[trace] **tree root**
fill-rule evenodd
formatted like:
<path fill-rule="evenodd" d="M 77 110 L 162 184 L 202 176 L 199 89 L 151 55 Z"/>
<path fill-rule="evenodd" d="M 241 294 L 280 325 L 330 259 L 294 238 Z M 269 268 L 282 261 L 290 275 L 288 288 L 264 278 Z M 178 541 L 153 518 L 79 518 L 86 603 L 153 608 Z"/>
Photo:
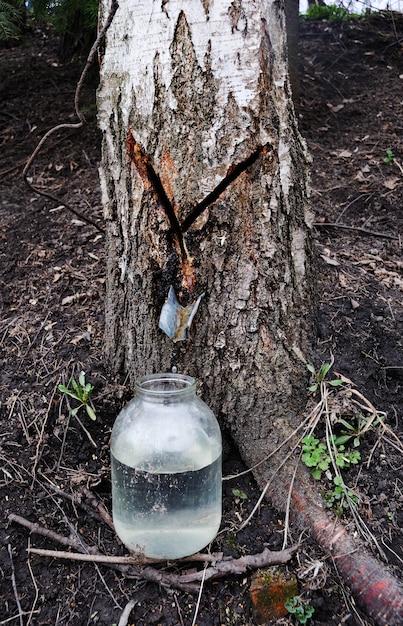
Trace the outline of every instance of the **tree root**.
<path fill-rule="evenodd" d="M 291 496 L 291 510 L 290 514 L 296 524 L 300 527 L 310 528 L 311 535 L 326 552 L 332 556 L 336 569 L 349 586 L 357 602 L 368 615 L 373 618 L 378 626 L 401 626 L 403 622 L 403 589 L 401 584 L 387 569 L 385 565 L 381 563 L 371 555 L 356 541 L 348 534 L 345 528 L 336 518 L 329 515 L 308 497 L 302 485 L 295 480 Z"/>

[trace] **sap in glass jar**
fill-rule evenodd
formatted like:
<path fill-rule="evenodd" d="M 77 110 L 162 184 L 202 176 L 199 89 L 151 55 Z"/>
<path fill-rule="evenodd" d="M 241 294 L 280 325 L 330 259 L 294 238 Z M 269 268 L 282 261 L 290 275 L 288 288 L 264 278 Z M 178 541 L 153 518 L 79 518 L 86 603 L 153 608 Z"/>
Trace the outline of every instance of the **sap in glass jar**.
<path fill-rule="evenodd" d="M 151 558 L 172 559 L 190 555 L 205 547 L 215 536 L 221 523 L 221 463 L 222 449 L 220 428 L 214 414 L 196 394 L 196 381 L 191 377 L 176 373 L 146 375 L 135 384 L 135 397 L 119 414 L 112 430 L 111 445 L 113 519 L 117 535 L 130 550 Z"/>

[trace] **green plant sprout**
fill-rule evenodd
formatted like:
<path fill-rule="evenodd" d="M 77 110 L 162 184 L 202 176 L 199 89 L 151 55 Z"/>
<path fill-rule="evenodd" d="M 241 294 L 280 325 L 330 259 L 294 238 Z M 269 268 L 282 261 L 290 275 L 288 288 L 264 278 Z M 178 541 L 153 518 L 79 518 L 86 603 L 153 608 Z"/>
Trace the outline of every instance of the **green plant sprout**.
<path fill-rule="evenodd" d="M 232 491 L 235 498 L 236 503 L 238 503 L 243 500 L 246 500 L 248 497 L 243 490 L 236 488 L 232 489 Z"/>
<path fill-rule="evenodd" d="M 327 472 L 331 466 L 332 458 L 329 450 L 326 444 L 320 441 L 312 435 L 302 438 L 302 449 L 303 453 L 301 459 L 306 466 L 311 469 L 311 474 L 315 480 L 320 480 L 323 472 Z M 356 450 L 352 451 L 346 450 L 344 445 L 337 442 L 337 437 L 333 436 L 331 442 L 335 449 L 334 459 L 337 467 L 347 469 L 352 465 L 356 465 L 361 458 L 360 452 Z"/>
<path fill-rule="evenodd" d="M 352 444 L 356 449 L 360 444 L 360 439 L 367 431 L 376 427 L 384 420 L 381 414 L 377 414 L 375 418 L 373 416 L 370 421 L 361 413 L 356 418 L 356 424 L 352 424 L 342 418 L 338 418 L 337 423 L 341 425 L 340 434 L 334 437 L 334 442 L 336 446 L 343 445 L 347 443 Z"/>
<path fill-rule="evenodd" d="M 325 381 L 326 377 L 331 367 L 331 363 L 323 363 L 320 369 L 317 371 L 313 365 L 307 364 L 306 366 L 309 372 L 314 376 L 315 380 L 314 384 L 309 387 L 309 391 L 315 393 L 320 386 Z M 339 386 L 343 384 L 343 380 L 338 378 L 332 380 L 326 381 L 330 385 L 334 387 Z"/>
<path fill-rule="evenodd" d="M 394 161 L 394 155 L 392 150 L 391 149 L 387 149 L 386 152 L 386 156 L 383 160 L 384 163 L 388 165 L 392 164 Z"/>
<path fill-rule="evenodd" d="M 344 509 L 347 509 L 351 506 L 356 506 L 358 502 L 358 498 L 343 482 L 341 476 L 334 476 L 333 481 L 335 486 L 333 490 L 325 490 L 323 495 L 326 502 L 326 507 L 333 509 L 336 515 L 341 516 Z"/>
<path fill-rule="evenodd" d="M 308 602 L 301 598 L 301 596 L 296 595 L 289 599 L 285 603 L 285 607 L 290 614 L 294 615 L 297 620 L 300 624 L 306 624 L 310 620 L 314 613 L 314 609 Z"/>
<path fill-rule="evenodd" d="M 76 415 L 80 409 L 85 408 L 88 416 L 91 420 L 96 420 L 96 414 L 90 397 L 95 387 L 89 383 L 86 383 L 85 376 L 85 372 L 81 371 L 79 375 L 78 382 L 73 378 L 71 381 L 72 389 L 67 388 L 65 385 L 60 384 L 58 387 L 59 391 L 78 401 L 79 405 L 73 408 L 71 411 L 72 416 L 76 416 Z"/>
<path fill-rule="evenodd" d="M 320 480 L 322 473 L 327 471 L 330 467 L 331 459 L 326 446 L 323 442 L 321 442 L 312 435 L 302 438 L 302 447 L 303 453 L 301 459 L 304 464 L 309 468 L 311 468 L 311 474 L 315 480 Z"/>

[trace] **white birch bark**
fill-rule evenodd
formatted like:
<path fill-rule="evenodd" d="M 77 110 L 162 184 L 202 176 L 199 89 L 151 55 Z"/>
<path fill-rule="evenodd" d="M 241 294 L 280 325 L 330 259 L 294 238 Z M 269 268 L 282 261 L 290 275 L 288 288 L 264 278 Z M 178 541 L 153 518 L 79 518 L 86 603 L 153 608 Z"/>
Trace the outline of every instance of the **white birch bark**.
<path fill-rule="evenodd" d="M 253 464 L 263 458 L 303 409 L 306 384 L 304 361 L 312 339 L 312 264 L 307 193 L 306 150 L 297 130 L 287 72 L 286 37 L 283 9 L 276 0 L 141 0 L 122 0 L 106 39 L 98 101 L 100 126 L 104 136 L 101 175 L 107 232 L 108 277 L 107 288 L 106 331 L 107 357 L 114 368 L 128 372 L 131 381 L 145 373 L 176 369 L 196 377 L 201 383 L 203 397 L 232 433 L 247 463 Z M 187 340 L 174 343 L 158 327 L 159 315 L 171 284 L 184 305 L 205 293 Z M 188 214 L 240 163 L 246 166 L 183 235 L 176 232 L 148 177 L 146 164 L 153 164 L 182 229 Z"/>

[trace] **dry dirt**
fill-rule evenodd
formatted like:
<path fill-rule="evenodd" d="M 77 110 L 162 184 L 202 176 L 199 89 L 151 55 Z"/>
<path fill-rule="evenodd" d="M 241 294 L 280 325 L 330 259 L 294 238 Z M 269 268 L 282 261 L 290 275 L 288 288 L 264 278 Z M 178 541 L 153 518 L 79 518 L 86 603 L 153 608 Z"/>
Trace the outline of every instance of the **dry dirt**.
<path fill-rule="evenodd" d="M 135 599 L 128 624 L 191 625 L 198 599 L 189 593 L 130 578 L 106 566 L 27 554 L 27 547 L 63 549 L 52 537 L 34 533 L 8 518 L 15 514 L 91 549 L 94 545 L 109 555 L 125 553 L 102 514 L 110 509 L 109 434 L 114 419 L 130 391 L 107 371 L 102 356 L 105 267 L 102 233 L 60 206 L 64 201 L 103 227 L 97 171 L 100 154 L 95 105 L 96 75 L 85 86 L 82 101 L 88 124 L 78 132 L 68 130 L 52 136 L 30 170 L 36 185 L 61 199 L 55 204 L 25 187 L 20 171 L 42 135 L 55 124 L 75 121 L 74 94 L 81 64 L 58 64 L 56 39 L 48 32 L 36 31 L 23 46 L 0 50 L 0 242 L 0 491 L 0 624 L 62 625 L 117 624 L 127 601 Z M 343 24 L 301 23 L 301 96 L 296 105 L 301 130 L 312 155 L 312 203 L 316 216 L 315 238 L 318 254 L 318 331 L 315 366 L 334 357 L 335 370 L 350 378 L 365 397 L 387 415 L 386 422 L 397 436 L 402 436 L 403 378 L 402 345 L 403 295 L 402 262 L 403 118 L 403 18 L 396 14 Z M 359 510 L 383 550 L 388 563 L 398 575 L 402 561 L 402 454 L 373 428 L 360 443 L 362 462 L 348 474 L 348 480 L 359 495 Z M 284 519 L 265 502 L 246 529 L 236 534 L 233 529 L 253 507 L 260 494 L 249 475 L 224 483 L 224 528 L 213 548 L 235 557 L 282 546 Z M 310 624 L 333 626 L 372 623 L 358 612 L 327 559 L 304 537 L 300 549 L 287 569 L 298 576 L 301 594 L 316 608 Z M 196 622 L 200 626 L 253 624 L 249 594 L 250 574 L 205 584 Z M 56 385 L 70 381 L 82 369 L 95 388 L 93 397 L 99 419 L 93 423 L 80 415 L 94 443 L 71 414 Z M 234 451 L 226 459 L 224 474 L 235 473 L 244 467 Z M 386 150 L 393 150 L 394 161 L 385 164 Z M 246 500 L 234 497 L 233 488 L 244 491 Z M 320 565 L 307 576 L 302 576 L 312 562 Z M 168 571 L 178 573 L 190 565 L 177 565 Z M 295 624 L 290 616 L 280 623 Z"/>

